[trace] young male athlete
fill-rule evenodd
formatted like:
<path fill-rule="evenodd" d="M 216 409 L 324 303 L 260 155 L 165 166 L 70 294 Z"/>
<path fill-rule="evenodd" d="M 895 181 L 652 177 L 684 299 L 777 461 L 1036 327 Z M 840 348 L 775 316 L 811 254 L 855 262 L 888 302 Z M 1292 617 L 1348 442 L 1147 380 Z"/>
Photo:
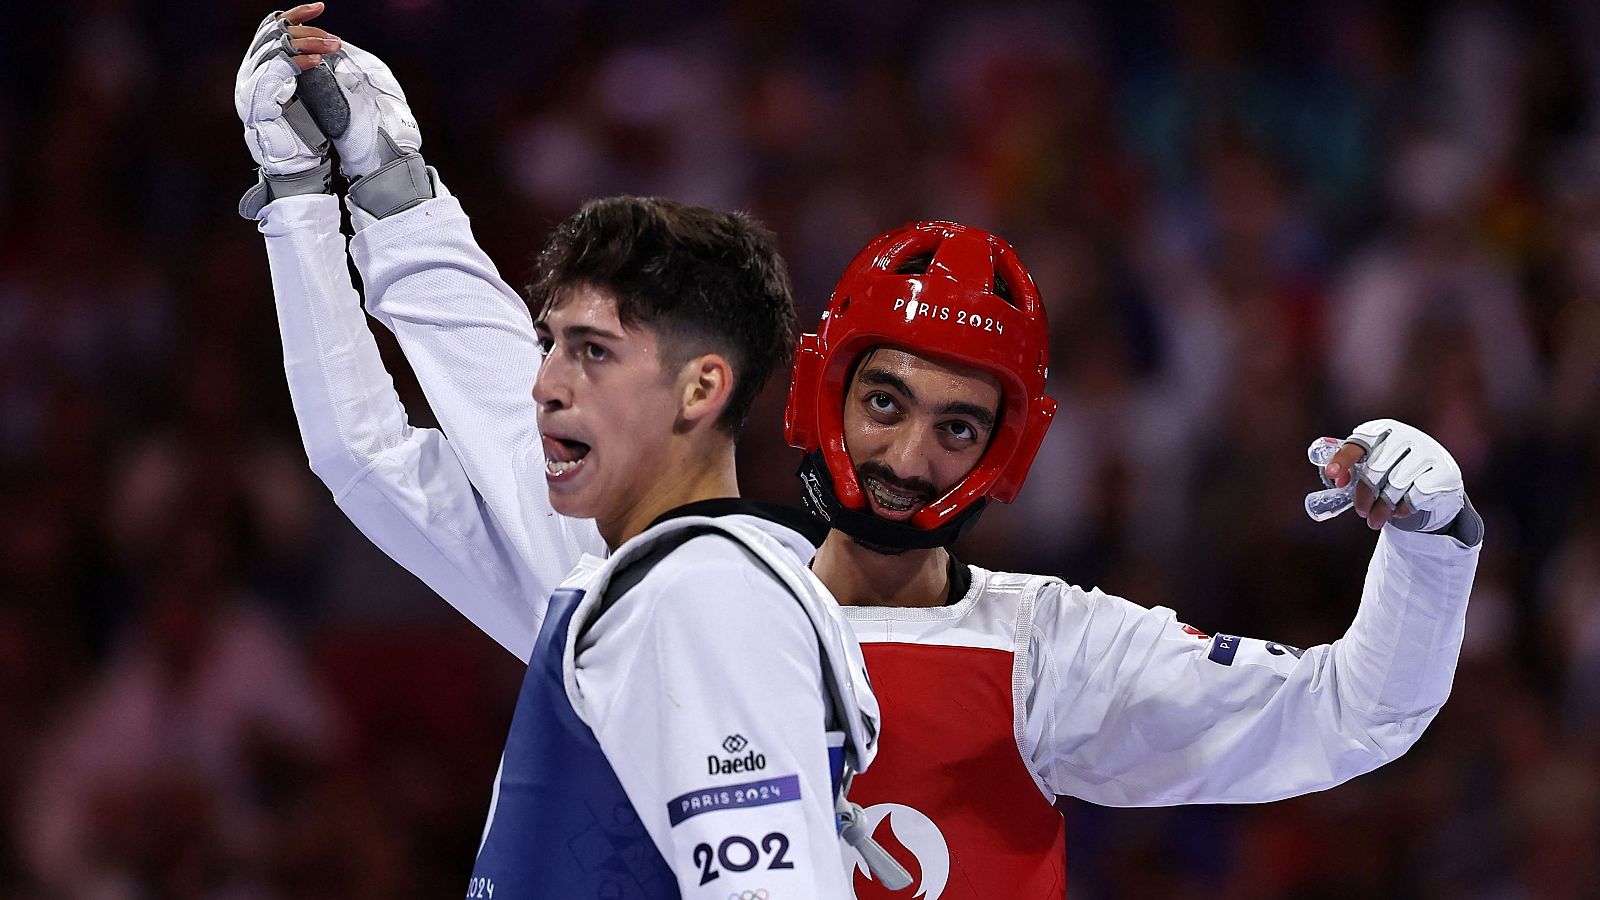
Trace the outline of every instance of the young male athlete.
<path fill-rule="evenodd" d="M 745 217 L 667 201 L 624 198 L 590 202 L 555 230 L 541 254 L 533 322 L 472 241 L 465 217 L 418 155 L 419 136 L 398 87 L 380 61 L 298 24 L 318 12 L 315 4 L 264 21 L 240 70 L 235 99 L 263 177 L 241 205 L 266 235 L 291 393 L 311 463 L 349 515 L 383 548 L 411 561 L 440 593 L 507 601 L 479 623 L 529 660 L 467 896 L 512 898 L 773 896 L 839 898 L 849 894 L 835 817 L 848 772 L 866 769 L 876 747 L 877 715 L 855 643 L 835 604 L 804 566 L 813 548 L 799 533 L 736 500 L 733 442 L 755 393 L 792 344 L 793 311 L 787 274 L 767 232 Z M 544 514 L 503 528 L 473 487 L 444 434 L 408 427 L 350 283 L 326 143 L 294 108 L 298 51 L 344 53 L 337 76 L 350 101 L 350 124 L 336 140 L 358 234 L 351 245 L 374 310 L 395 327 L 439 296 L 516 311 L 516 327 L 485 361 L 526 375 L 513 407 L 491 411 L 498 434 L 518 447 L 505 488 Z"/>
<path fill-rule="evenodd" d="M 1418 430 L 1386 419 L 1362 425 L 1325 470 L 1337 484 L 1348 485 L 1361 462 L 1356 509 L 1381 531 L 1357 617 L 1343 639 L 1307 650 L 1228 635 L 1203 636 L 1161 607 L 1150 609 L 1047 577 L 993 572 L 957 563 L 946 549 L 989 499 L 1010 500 L 1019 490 L 1054 410 L 1044 392 L 1047 329 L 1037 290 L 1010 247 L 990 234 L 949 223 L 921 223 L 880 236 L 847 269 L 817 335 L 805 338 L 796 366 L 788 419 L 789 439 L 809 452 L 803 469 L 809 506 L 833 527 L 812 567 L 841 601 L 867 652 L 890 721 L 879 761 L 852 792 L 868 802 L 868 826 L 897 839 L 916 878 L 914 895 L 927 898 L 1058 897 L 1064 894 L 1063 820 L 1052 804 L 1059 794 L 1115 805 L 1266 801 L 1330 787 L 1404 753 L 1442 704 L 1450 686 L 1482 530 L 1447 451 Z M 514 491 L 518 444 L 500 428 L 524 400 L 510 349 L 531 339 L 513 304 L 482 302 L 484 291 L 426 297 L 399 316 L 373 311 L 395 330 L 495 523 L 510 532 L 547 519 L 548 508 Z M 518 565 L 512 553 L 481 539 L 443 550 L 472 583 L 430 579 L 455 606 L 517 653 L 524 642 L 503 612 L 521 597 L 499 589 L 491 573 Z M 423 575 L 442 568 L 430 551 L 391 547 L 394 558 Z M 858 864 L 853 875 L 857 897 L 895 896 Z M 443 265 L 413 254 L 418 273 Z"/>

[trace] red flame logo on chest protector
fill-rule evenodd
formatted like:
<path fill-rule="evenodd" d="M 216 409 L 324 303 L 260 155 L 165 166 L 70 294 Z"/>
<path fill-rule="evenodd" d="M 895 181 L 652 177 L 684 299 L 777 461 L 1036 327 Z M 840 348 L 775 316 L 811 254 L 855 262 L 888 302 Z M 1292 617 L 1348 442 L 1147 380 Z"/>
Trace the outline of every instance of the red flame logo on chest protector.
<path fill-rule="evenodd" d="M 864 860 L 853 848 L 848 850 L 847 859 L 853 860 L 852 883 L 857 900 L 910 897 L 916 900 L 939 900 L 948 883 L 950 872 L 950 856 L 945 838 L 935 823 L 919 810 L 902 804 L 882 803 L 867 807 L 864 811 L 869 831 L 878 843 L 911 874 L 913 881 L 910 891 L 890 891 L 874 880 Z"/>

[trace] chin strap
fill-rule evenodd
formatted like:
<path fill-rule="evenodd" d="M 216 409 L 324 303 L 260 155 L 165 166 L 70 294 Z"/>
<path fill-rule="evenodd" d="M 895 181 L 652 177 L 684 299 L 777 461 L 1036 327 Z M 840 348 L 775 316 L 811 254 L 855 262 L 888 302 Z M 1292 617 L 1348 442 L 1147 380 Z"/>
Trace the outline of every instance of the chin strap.
<path fill-rule="evenodd" d="M 891 554 L 916 549 L 929 549 L 949 546 L 970 529 L 988 502 L 981 497 L 970 507 L 942 526 L 926 530 L 904 523 L 885 520 L 869 513 L 846 508 L 837 498 L 832 477 L 823 460 L 819 449 L 805 454 L 797 473 L 804 484 L 804 502 L 808 511 L 831 527 L 843 532 L 868 548 Z"/>

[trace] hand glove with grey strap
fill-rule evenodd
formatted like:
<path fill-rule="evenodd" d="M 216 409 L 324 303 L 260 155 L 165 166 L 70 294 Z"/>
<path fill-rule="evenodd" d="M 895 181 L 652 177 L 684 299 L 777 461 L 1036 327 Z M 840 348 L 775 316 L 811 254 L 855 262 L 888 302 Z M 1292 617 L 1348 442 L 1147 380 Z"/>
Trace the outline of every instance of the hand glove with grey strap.
<path fill-rule="evenodd" d="M 331 192 L 332 165 L 329 156 L 329 141 L 305 104 L 296 100 L 298 67 L 290 60 L 292 53 L 280 12 L 267 15 L 256 31 L 236 76 L 234 99 L 237 112 L 243 124 L 246 143 L 259 167 L 259 180 L 241 199 L 238 212 L 247 219 L 258 219 L 263 207 L 274 200 L 288 196 Z"/>
<path fill-rule="evenodd" d="M 1368 452 L 1357 465 L 1356 475 L 1393 509 L 1405 500 L 1413 510 L 1412 515 L 1391 518 L 1388 523 L 1399 530 L 1448 534 L 1468 546 L 1476 545 L 1483 537 L 1483 522 L 1467 498 L 1460 468 L 1449 452 L 1436 440 L 1419 429 L 1392 419 L 1376 419 L 1358 426 L 1347 440 L 1365 448 Z"/>
<path fill-rule="evenodd" d="M 402 89 L 387 65 L 374 55 L 344 41 L 342 49 L 324 57 L 348 105 L 348 127 L 331 133 L 343 173 L 350 182 L 348 198 L 353 208 L 352 215 L 358 228 L 437 196 L 436 181 L 420 156 L 421 134 Z M 331 98 L 305 91 L 304 99 L 321 120 L 327 121 L 322 108 Z"/>

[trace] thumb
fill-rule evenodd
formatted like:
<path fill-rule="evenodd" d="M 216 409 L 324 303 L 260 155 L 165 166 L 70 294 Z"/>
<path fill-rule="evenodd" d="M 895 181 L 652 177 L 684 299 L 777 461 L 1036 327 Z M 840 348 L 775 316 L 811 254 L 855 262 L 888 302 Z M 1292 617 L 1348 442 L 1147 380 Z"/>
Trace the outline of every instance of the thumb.
<path fill-rule="evenodd" d="M 1337 487 L 1345 487 L 1350 481 L 1350 470 L 1366 455 L 1366 450 L 1359 444 L 1347 442 L 1339 450 L 1324 468 L 1324 473 L 1331 482 Z"/>

